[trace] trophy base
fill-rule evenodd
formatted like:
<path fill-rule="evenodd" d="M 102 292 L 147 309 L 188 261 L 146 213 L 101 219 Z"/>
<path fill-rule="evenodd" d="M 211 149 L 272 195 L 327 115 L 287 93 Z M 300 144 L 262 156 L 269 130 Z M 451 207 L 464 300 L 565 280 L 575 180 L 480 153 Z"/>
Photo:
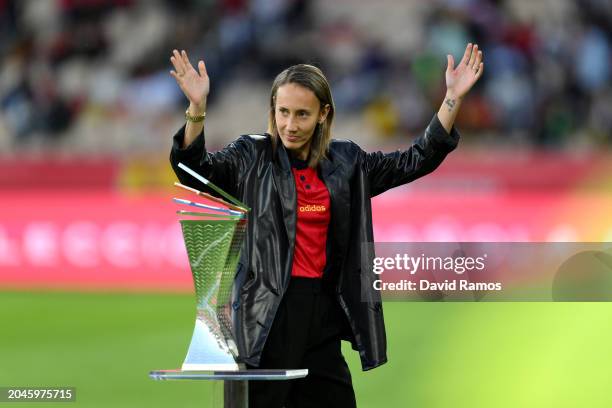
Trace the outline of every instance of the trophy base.
<path fill-rule="evenodd" d="M 288 380 L 306 377 L 308 373 L 308 369 L 290 369 L 286 370 L 278 369 L 251 369 L 231 370 L 227 371 L 223 370 L 193 370 L 175 369 L 173 370 L 158 370 L 152 371 L 148 374 L 152 379 L 159 380 L 221 380 L 240 381 L 263 380 Z"/>
<path fill-rule="evenodd" d="M 206 405 L 210 408 L 248 408 L 248 387 L 249 381 L 256 380 L 291 380 L 305 377 L 308 373 L 308 369 L 295 369 L 291 370 L 271 369 L 256 369 L 248 370 L 242 369 L 238 371 L 201 371 L 177 370 L 160 370 L 152 371 L 148 374 L 152 379 L 159 380 L 221 380 L 214 383 L 223 385 L 220 402 L 215 396 L 215 392 L 213 392 L 211 403 Z M 213 385 L 213 390 L 216 389 L 217 385 Z"/>
<path fill-rule="evenodd" d="M 214 364 L 186 363 L 181 366 L 182 371 L 238 371 L 242 368 L 237 364 Z"/>

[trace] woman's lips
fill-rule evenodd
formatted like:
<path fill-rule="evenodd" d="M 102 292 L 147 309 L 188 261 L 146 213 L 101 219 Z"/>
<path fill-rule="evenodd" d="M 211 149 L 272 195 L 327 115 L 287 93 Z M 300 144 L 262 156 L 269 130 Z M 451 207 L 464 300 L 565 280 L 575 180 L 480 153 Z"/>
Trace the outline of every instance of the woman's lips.
<path fill-rule="evenodd" d="M 298 136 L 287 135 L 286 138 L 288 141 L 292 142 L 296 142 L 300 139 L 299 138 Z"/>

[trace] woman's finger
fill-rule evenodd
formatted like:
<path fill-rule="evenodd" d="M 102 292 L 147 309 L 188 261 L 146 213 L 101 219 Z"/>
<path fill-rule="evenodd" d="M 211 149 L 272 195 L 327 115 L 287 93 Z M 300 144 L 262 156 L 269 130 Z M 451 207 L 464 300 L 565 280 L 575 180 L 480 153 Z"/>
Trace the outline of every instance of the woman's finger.
<path fill-rule="evenodd" d="M 478 67 L 478 69 L 476 73 L 476 80 L 478 80 L 482 75 L 484 68 L 484 64 L 481 62 Z"/>
<path fill-rule="evenodd" d="M 467 65 L 468 64 L 471 53 L 472 48 L 472 44 L 470 42 L 466 47 L 466 49 L 464 53 L 464 55 L 461 61 L 461 64 Z"/>
<path fill-rule="evenodd" d="M 174 77 L 177 82 L 179 82 L 181 79 L 177 73 L 175 72 L 177 71 L 171 70 L 170 73 L 171 76 Z"/>
<path fill-rule="evenodd" d="M 203 60 L 200 60 L 198 64 L 198 68 L 200 76 L 205 77 L 203 76 L 207 76 L 207 72 L 205 64 Z"/>
<path fill-rule="evenodd" d="M 175 64 L 176 72 L 180 75 L 184 74 L 186 69 L 183 61 L 181 56 L 178 51 L 179 50 L 174 49 L 173 51 L 173 55 Z"/>
<path fill-rule="evenodd" d="M 475 62 L 478 51 L 478 46 L 476 43 L 472 48 L 470 58 L 469 57 L 468 67 L 473 67 Z"/>
<path fill-rule="evenodd" d="M 479 49 L 476 59 L 474 66 L 479 67 L 481 63 L 483 55 L 482 51 L 480 50 Z"/>
<path fill-rule="evenodd" d="M 178 64 L 176 59 L 173 55 L 172 57 L 171 55 L 170 60 L 173 66 L 175 73 L 178 73 L 179 71 L 179 64 Z"/>
<path fill-rule="evenodd" d="M 193 66 L 190 61 L 188 57 L 187 52 L 184 50 L 181 51 L 181 56 L 186 69 L 192 68 Z"/>
<path fill-rule="evenodd" d="M 447 55 L 447 72 L 452 72 L 454 68 L 454 58 L 451 54 Z"/>

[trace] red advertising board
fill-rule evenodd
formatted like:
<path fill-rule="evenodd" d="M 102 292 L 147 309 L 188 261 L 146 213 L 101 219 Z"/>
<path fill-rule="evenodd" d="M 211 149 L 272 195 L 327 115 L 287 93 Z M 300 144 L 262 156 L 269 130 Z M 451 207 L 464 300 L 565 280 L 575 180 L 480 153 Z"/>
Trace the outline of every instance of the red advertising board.
<path fill-rule="evenodd" d="M 99 290 L 112 289 L 182 291 L 191 291 L 191 277 L 176 211 L 179 207 L 171 201 L 173 194 L 169 191 L 134 195 L 98 190 L 83 192 L 5 191 L 0 194 L 0 285 L 4 288 L 67 288 Z M 612 196 L 598 195 L 547 193 L 453 193 L 415 192 L 406 187 L 401 187 L 375 198 L 373 204 L 376 242 L 397 241 L 600 241 L 612 238 L 612 224 L 611 220 Z"/>

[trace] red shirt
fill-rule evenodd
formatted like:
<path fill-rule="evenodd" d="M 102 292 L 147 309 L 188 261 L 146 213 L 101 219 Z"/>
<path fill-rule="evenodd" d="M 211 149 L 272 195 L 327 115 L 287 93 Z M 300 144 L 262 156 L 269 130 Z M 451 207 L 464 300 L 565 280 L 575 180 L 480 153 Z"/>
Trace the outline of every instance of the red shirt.
<path fill-rule="evenodd" d="M 326 247 L 328 227 L 330 219 L 330 197 L 326 186 L 318 176 L 317 171 L 309 167 L 303 169 L 292 167 L 292 171 L 294 175 L 297 194 L 297 210 L 296 237 L 292 272 L 292 276 L 315 278 L 321 278 L 326 264 Z"/>

